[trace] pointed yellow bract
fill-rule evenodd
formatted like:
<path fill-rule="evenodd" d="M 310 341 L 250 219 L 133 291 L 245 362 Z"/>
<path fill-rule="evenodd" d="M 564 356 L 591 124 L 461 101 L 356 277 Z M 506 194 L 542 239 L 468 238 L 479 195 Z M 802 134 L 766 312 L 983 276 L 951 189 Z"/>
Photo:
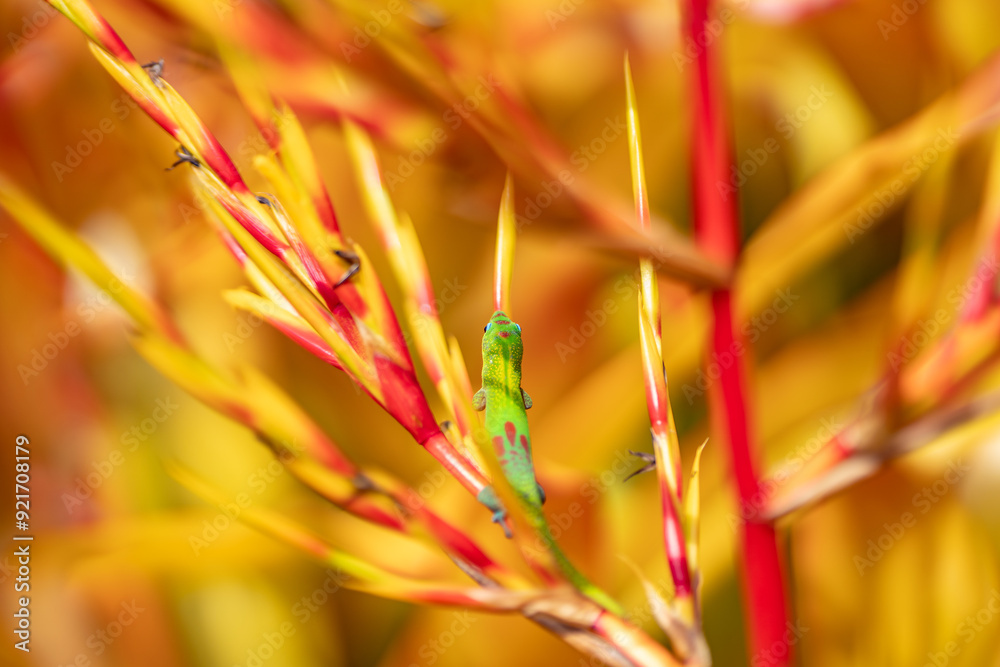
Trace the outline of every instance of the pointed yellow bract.
<path fill-rule="evenodd" d="M 494 309 L 503 311 L 512 317 L 510 303 L 510 290 L 515 251 L 517 227 L 514 200 L 514 186 L 511 174 L 508 170 L 506 177 L 499 210 L 495 256 L 494 297 Z"/>
<path fill-rule="evenodd" d="M 701 594 L 702 586 L 699 563 L 699 542 L 701 509 L 700 498 L 700 477 L 699 477 L 701 458 L 708 443 L 708 438 L 696 450 L 685 497 L 685 516 L 688 563 L 693 575 L 694 590 L 698 610 L 702 608 Z"/>
<path fill-rule="evenodd" d="M 657 476 L 660 488 L 664 547 L 677 594 L 668 606 L 644 579 L 644 584 L 658 622 L 671 639 L 681 657 L 693 664 L 702 664 L 708 655 L 695 599 L 698 578 L 697 563 L 691 560 L 692 547 L 697 541 L 697 533 L 681 510 L 682 489 L 680 451 L 663 358 L 659 287 L 652 259 L 644 256 L 640 261 L 641 278 L 638 299 L 638 317 L 643 370 Z M 650 214 L 635 93 L 628 54 L 623 58 L 627 98 L 627 124 L 636 224 L 639 229 L 648 230 L 650 226 Z M 692 552 L 697 556 L 696 545 Z"/>

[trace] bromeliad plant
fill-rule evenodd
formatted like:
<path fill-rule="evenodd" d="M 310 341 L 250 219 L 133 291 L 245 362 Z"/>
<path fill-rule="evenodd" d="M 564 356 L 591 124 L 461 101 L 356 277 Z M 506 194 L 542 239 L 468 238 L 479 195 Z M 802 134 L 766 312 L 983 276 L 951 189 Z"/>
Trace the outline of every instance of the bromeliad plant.
<path fill-rule="evenodd" d="M 400 320 L 363 248 L 345 238 L 299 122 L 291 109 L 259 84 L 253 60 L 230 45 L 219 47 L 242 101 L 271 146 L 270 154 L 257 156 L 253 164 L 269 183 L 268 194 L 252 193 L 219 142 L 163 76 L 162 63 L 139 64 L 109 24 L 83 0 L 56 0 L 52 3 L 86 35 L 93 55 L 153 120 L 178 142 L 176 167 L 186 168 L 208 218 L 253 288 L 227 292 L 231 305 L 259 316 L 319 359 L 343 371 L 490 511 L 506 533 L 512 534 L 536 577 L 530 579 L 490 555 L 470 533 L 426 507 L 415 491 L 391 475 L 353 463 L 283 391 L 249 366 L 228 373 L 194 351 L 161 305 L 131 288 L 109 290 L 135 323 L 134 345 L 154 367 L 201 401 L 253 431 L 300 481 L 342 510 L 410 540 L 439 547 L 472 581 L 472 585 L 427 581 L 365 561 L 283 514 L 251 507 L 240 516 L 255 527 L 342 571 L 348 587 L 413 603 L 456 605 L 483 611 L 520 613 L 605 663 L 621 665 L 710 664 L 700 625 L 697 557 L 698 483 L 689 484 L 684 511 L 678 446 L 663 371 L 658 293 L 651 259 L 643 259 L 639 313 L 650 416 L 663 499 L 663 530 L 675 596 L 668 602 L 647 582 L 650 605 L 672 644 L 669 651 L 624 617 L 619 603 L 584 578 L 555 543 L 541 507 L 544 497 L 533 476 L 525 412 L 531 401 L 520 387 L 520 328 L 507 318 L 516 226 L 511 178 L 505 186 L 498 225 L 494 315 L 484 337 L 484 388 L 475 398 L 460 349 L 444 332 L 436 310 L 428 270 L 411 221 L 393 208 L 371 139 L 361 125 L 346 117 L 342 126 L 364 202 L 403 294 L 402 312 L 413 325 L 413 343 L 443 405 L 444 420 L 437 419 L 418 380 Z M 10 182 L 0 178 L 0 202 L 51 255 L 106 289 L 116 280 L 113 272 L 83 243 Z M 633 238 L 645 238 L 651 231 L 631 76 L 626 66 L 631 152 L 638 224 Z M 170 463 L 171 472 L 188 487 L 212 502 L 226 503 L 225 495 L 181 466 Z M 486 407 L 485 429 L 474 411 Z"/>

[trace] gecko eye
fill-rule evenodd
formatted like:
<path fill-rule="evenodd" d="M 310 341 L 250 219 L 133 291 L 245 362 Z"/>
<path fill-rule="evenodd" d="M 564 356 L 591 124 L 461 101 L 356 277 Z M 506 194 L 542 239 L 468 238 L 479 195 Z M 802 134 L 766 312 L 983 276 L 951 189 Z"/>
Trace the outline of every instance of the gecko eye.
<path fill-rule="evenodd" d="M 484 332 L 487 332 L 491 326 L 492 324 L 492 322 L 491 322 L 484 326 Z"/>
<path fill-rule="evenodd" d="M 520 325 L 515 323 L 515 327 L 516 327 L 519 334 L 521 333 L 521 329 Z"/>

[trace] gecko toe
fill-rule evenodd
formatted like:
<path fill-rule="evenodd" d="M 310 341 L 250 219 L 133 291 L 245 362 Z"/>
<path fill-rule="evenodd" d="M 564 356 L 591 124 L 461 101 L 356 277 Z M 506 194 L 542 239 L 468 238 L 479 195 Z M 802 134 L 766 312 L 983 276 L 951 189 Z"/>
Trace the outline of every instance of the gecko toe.
<path fill-rule="evenodd" d="M 497 510 L 492 517 L 492 522 L 501 526 L 507 539 L 511 539 L 513 536 L 507 524 L 507 515 L 505 510 Z"/>

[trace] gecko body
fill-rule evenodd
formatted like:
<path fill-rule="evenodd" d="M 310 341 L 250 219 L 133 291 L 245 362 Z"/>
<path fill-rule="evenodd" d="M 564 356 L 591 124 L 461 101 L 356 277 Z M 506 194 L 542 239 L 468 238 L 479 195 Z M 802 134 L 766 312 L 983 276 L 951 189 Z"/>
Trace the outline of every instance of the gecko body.
<path fill-rule="evenodd" d="M 532 406 L 531 399 L 521 386 L 521 366 L 523 351 L 520 326 L 512 321 L 503 311 L 496 310 L 484 330 L 482 348 L 483 358 L 482 387 L 473 396 L 473 405 L 476 410 L 485 410 L 485 426 L 501 468 L 531 525 L 539 534 L 567 580 L 598 603 L 610 609 L 617 609 L 617 604 L 576 570 L 557 545 L 542 511 L 545 495 L 535 476 L 526 410 Z M 478 500 L 493 512 L 493 521 L 502 525 L 509 538 L 505 522 L 506 512 L 491 484 L 479 493 Z"/>

